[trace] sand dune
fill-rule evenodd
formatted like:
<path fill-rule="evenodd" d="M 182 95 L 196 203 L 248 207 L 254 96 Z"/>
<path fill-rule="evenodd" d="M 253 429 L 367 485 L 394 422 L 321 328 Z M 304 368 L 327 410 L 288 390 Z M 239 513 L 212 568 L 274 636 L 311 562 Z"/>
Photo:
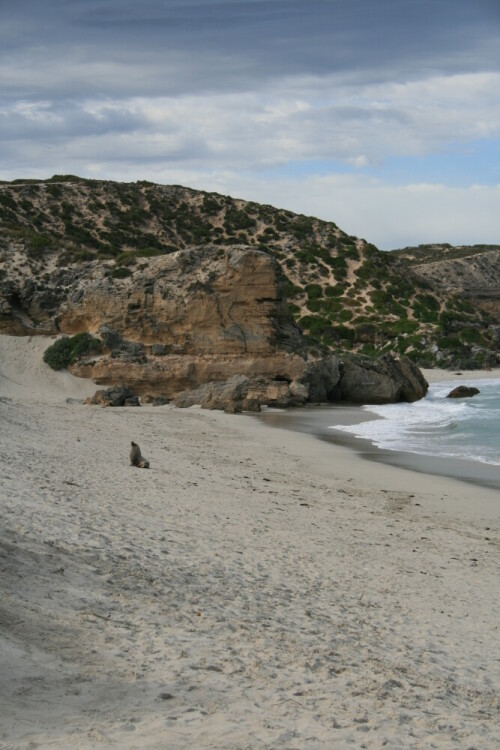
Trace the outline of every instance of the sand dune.
<path fill-rule="evenodd" d="M 499 732 L 499 657 L 498 497 L 485 489 L 365 462 L 353 453 L 303 435 L 267 428 L 253 418 L 166 407 L 115 409 L 85 407 L 76 401 L 96 389 L 91 383 L 50 371 L 40 360 L 47 341 L 0 337 L 0 448 L 2 464 L 0 553 L 1 575 L 0 634 L 0 746 L 7 748 L 188 748 L 305 750 L 341 748 L 497 748 Z M 152 463 L 149 472 L 128 466 L 129 444 L 134 439 Z"/>

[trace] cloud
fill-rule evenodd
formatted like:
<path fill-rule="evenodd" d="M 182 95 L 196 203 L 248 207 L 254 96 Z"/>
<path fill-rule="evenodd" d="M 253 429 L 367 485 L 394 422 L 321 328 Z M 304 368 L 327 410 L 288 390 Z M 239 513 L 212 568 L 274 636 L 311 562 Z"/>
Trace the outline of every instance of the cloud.
<path fill-rule="evenodd" d="M 0 125 L 3 136 L 4 171 L 8 169 L 9 149 L 22 151 L 24 139 L 39 141 L 40 147 L 48 141 L 55 145 L 64 137 L 65 154 L 80 154 L 82 138 L 89 158 L 114 161 L 117 147 L 123 147 L 122 160 L 134 162 L 153 154 L 159 161 L 204 158 L 204 169 L 252 170 L 308 160 L 344 162 L 357 168 L 379 164 L 394 156 L 423 155 L 444 148 L 450 142 L 461 143 L 484 138 L 500 138 L 500 101 L 495 93 L 500 89 L 500 73 L 483 73 L 434 78 L 403 84 L 351 86 L 334 78 L 288 78 L 280 86 L 272 84 L 256 93 L 246 93 L 173 97 L 114 99 L 58 102 L 29 100 L 4 105 L 0 110 Z"/>
<path fill-rule="evenodd" d="M 130 0 L 48 0 L 43 3 L 32 0 L 3 0 L 0 15 L 0 58 L 4 91 L 11 96 L 47 98 L 103 96 L 107 97 L 172 96 L 204 92 L 256 91 L 264 84 L 289 76 L 349 76 L 353 82 L 414 80 L 424 75 L 498 70 L 497 45 L 500 15 L 489 0 L 431 0 L 292 0 L 242 1 L 144 0 L 139 4 Z"/>
<path fill-rule="evenodd" d="M 128 0 L 2 0 L 0 12 L 0 64 L 3 76 L 0 97 L 0 178 L 7 179 L 67 172 L 110 179 L 154 179 L 184 183 L 257 199 L 270 193 L 267 201 L 315 214 L 327 209 L 329 194 L 336 198 L 328 217 L 340 223 L 345 215 L 349 230 L 388 246 L 409 242 L 417 220 L 403 206 L 425 204 L 423 187 L 408 188 L 417 183 L 416 175 L 390 173 L 390 163 L 400 158 L 399 171 L 421 158 L 418 184 L 443 183 L 438 192 L 444 216 L 449 215 L 446 200 L 457 174 L 425 176 L 424 158 L 452 153 L 458 155 L 474 142 L 493 143 L 500 139 L 500 68 L 497 47 L 500 19 L 497 0 L 340 0 L 143 0 L 141 4 Z M 482 216 L 481 202 L 492 212 L 489 188 L 470 199 Z M 389 212 L 393 241 L 377 220 Z M 343 194 L 357 207 L 358 222 L 353 224 Z M 478 226 L 465 206 L 457 227 L 469 216 L 471 234 Z M 483 216 L 485 232 L 491 233 L 492 220 Z M 460 189 L 469 190 L 462 171 Z M 430 221 L 421 231 L 440 226 Z M 362 219 L 374 213 L 366 229 Z"/>

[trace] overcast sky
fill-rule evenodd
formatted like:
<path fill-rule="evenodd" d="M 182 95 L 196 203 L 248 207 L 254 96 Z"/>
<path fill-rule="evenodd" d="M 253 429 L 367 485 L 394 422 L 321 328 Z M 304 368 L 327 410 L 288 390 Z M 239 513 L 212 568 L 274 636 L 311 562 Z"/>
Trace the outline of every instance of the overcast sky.
<path fill-rule="evenodd" d="M 133 181 L 142 179 L 190 186 L 263 202 L 335 221 L 341 228 L 387 249 L 433 241 L 463 244 L 500 242 L 500 0 L 182 0 L 0 0 L 0 179 L 71 173 L 89 177 Z"/>

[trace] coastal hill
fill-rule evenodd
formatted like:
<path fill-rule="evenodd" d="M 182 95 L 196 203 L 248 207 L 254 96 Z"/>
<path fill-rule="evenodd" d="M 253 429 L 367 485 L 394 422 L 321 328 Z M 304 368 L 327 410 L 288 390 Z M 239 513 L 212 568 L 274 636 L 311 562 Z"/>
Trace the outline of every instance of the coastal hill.
<path fill-rule="evenodd" d="M 93 308 L 89 290 L 98 277 L 109 286 L 127 291 L 127 284 L 144 286 L 142 276 L 152 264 L 172 264 L 180 255 L 191 264 L 191 284 L 213 284 L 203 259 L 225 257 L 230 249 L 246 250 L 244 264 L 266 255 L 278 270 L 280 287 L 299 330 L 311 346 L 318 345 L 332 352 L 351 352 L 363 355 L 402 354 L 421 366 L 480 367 L 496 364 L 500 321 L 500 294 L 494 280 L 499 279 L 500 247 L 452 248 L 444 244 L 384 253 L 365 240 L 348 235 L 335 224 L 265 205 L 183 187 L 156 185 L 148 182 L 122 183 L 84 179 L 72 176 L 55 176 L 48 180 L 22 180 L 0 184 L 0 303 L 2 331 L 22 333 L 27 320 L 51 332 L 71 289 L 75 300 L 77 277 L 86 289 L 88 311 Z M 84 329 L 82 322 L 70 326 L 66 312 L 66 327 L 58 325 L 58 331 L 77 332 Z M 140 307 L 138 300 L 131 302 L 131 311 Z M 285 339 L 296 334 L 288 330 Z"/>
<path fill-rule="evenodd" d="M 393 255 L 403 261 L 409 263 L 413 272 L 436 289 L 446 294 L 454 294 L 470 302 L 472 306 L 491 313 L 493 319 L 500 320 L 500 245 L 453 246 L 448 244 L 433 244 L 393 251 Z"/>

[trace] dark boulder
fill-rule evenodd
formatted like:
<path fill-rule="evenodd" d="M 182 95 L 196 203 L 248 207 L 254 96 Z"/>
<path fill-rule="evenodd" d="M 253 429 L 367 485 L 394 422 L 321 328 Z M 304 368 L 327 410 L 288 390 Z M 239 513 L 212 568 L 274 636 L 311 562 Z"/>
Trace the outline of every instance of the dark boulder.
<path fill-rule="evenodd" d="M 330 355 L 311 362 L 306 365 L 305 374 L 301 377 L 299 382 L 307 387 L 307 396 L 304 400 L 315 403 L 323 403 L 337 400 L 339 394 L 338 390 L 341 377 L 341 360 L 335 355 Z M 294 395 L 299 396 L 298 389 L 296 389 Z M 292 383 L 292 393 L 296 384 Z"/>
<path fill-rule="evenodd" d="M 469 398 L 474 396 L 480 393 L 478 388 L 461 385 L 456 387 L 448 394 L 447 398 Z"/>
<path fill-rule="evenodd" d="M 424 397 L 428 389 L 428 384 L 418 367 L 410 360 L 404 356 L 397 360 L 391 355 L 387 354 L 375 359 L 364 357 L 349 357 L 344 360 L 338 392 L 339 400 L 347 401 L 353 403 L 378 404 L 400 402 L 414 402 Z"/>
<path fill-rule="evenodd" d="M 312 403 L 347 401 L 354 403 L 390 403 L 398 401 L 415 401 L 425 396 L 429 386 L 417 366 L 406 357 L 396 361 L 391 355 L 385 355 L 377 360 L 361 357 L 350 357 L 343 363 L 334 354 L 309 362 L 300 378 L 295 380 L 258 377 L 250 378 L 244 375 L 235 375 L 223 382 L 209 382 L 195 389 L 183 392 L 174 399 L 175 406 L 183 408 L 199 404 L 203 408 L 223 410 L 232 413 L 244 411 L 258 411 L 262 405 L 284 408 Z"/>
<path fill-rule="evenodd" d="M 130 406 L 140 406 L 139 399 L 130 389 L 125 386 L 116 386 L 106 389 L 98 390 L 93 396 L 86 399 L 85 403 L 91 405 L 98 405 L 115 407 Z"/>

